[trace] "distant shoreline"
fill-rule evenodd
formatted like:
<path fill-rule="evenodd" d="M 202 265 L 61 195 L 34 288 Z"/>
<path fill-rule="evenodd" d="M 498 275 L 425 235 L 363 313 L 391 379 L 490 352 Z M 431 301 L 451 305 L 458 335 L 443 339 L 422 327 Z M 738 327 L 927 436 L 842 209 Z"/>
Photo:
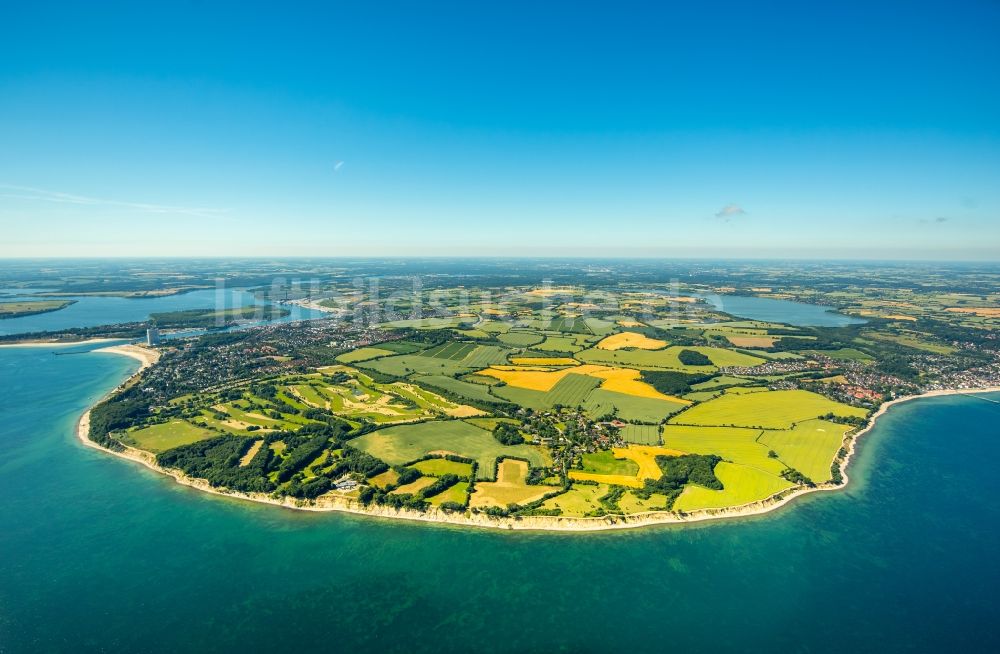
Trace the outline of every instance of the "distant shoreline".
<path fill-rule="evenodd" d="M 871 431 L 890 407 L 913 400 L 956 395 L 1000 392 L 1000 386 L 974 389 L 944 389 L 898 398 L 885 403 L 871 417 L 867 426 L 851 435 L 845 445 L 848 454 L 840 461 L 843 484 L 828 483 L 782 490 L 768 498 L 740 506 L 717 509 L 702 509 L 683 514 L 661 511 L 624 515 L 611 515 L 593 518 L 552 516 L 494 517 L 483 514 L 449 513 L 438 510 L 417 511 L 373 505 L 365 506 L 353 498 L 329 496 L 311 502 L 289 497 L 277 498 L 261 493 L 247 493 L 211 487 L 206 480 L 189 476 L 181 470 L 159 466 L 154 454 L 124 445 L 122 451 L 113 450 L 89 440 L 90 408 L 77 420 L 77 436 L 84 445 L 142 465 L 158 473 L 171 477 L 178 483 L 211 494 L 298 510 L 318 512 L 341 512 L 385 518 L 506 530 L 582 532 L 628 529 L 670 524 L 683 524 L 762 515 L 779 509 L 798 497 L 812 493 L 844 490 L 850 484 L 847 469 L 855 454 L 860 438 Z M 133 345 L 123 345 L 94 350 L 133 357 L 141 362 L 141 368 L 116 388 L 126 384 L 159 359 L 160 352 Z"/>
<path fill-rule="evenodd" d="M 106 337 L 102 337 L 73 341 L 54 341 L 28 340 L 10 343 L 0 343 L 0 348 L 22 348 L 65 347 L 87 345 L 110 342 L 126 341 L 135 339 L 119 337 L 118 338 Z"/>

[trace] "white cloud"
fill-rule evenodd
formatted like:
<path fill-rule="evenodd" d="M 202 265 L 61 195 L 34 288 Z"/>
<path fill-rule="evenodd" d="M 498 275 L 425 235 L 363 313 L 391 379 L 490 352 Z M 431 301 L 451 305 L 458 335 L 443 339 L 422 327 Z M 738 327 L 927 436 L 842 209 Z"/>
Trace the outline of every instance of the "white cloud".
<path fill-rule="evenodd" d="M 735 204 L 727 204 L 715 214 L 715 217 L 723 219 L 727 221 L 735 217 L 746 215 L 747 213 L 743 208 Z"/>
<path fill-rule="evenodd" d="M 92 206 L 111 206 L 127 208 L 146 213 L 187 215 L 206 218 L 218 218 L 229 212 L 229 209 L 219 209 L 155 204 L 98 198 L 42 189 L 38 188 L 4 184 L 0 184 L 0 197 L 15 199 Z"/>

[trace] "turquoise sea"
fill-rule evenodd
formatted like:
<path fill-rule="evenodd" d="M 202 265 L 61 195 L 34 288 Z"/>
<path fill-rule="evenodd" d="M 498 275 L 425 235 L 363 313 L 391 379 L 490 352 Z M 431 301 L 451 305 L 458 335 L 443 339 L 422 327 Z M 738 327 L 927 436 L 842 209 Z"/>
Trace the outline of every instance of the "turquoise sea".
<path fill-rule="evenodd" d="M 768 516 L 724 523 L 591 534 L 504 533 L 335 514 L 314 514 L 208 496 L 133 464 L 81 446 L 73 432 L 79 414 L 136 368 L 131 359 L 94 352 L 57 357 L 47 348 L 0 350 L 0 652 L 332 651 L 337 652 L 505 651 L 630 652 L 705 651 L 739 652 L 998 651 L 1000 612 L 994 599 L 1000 576 L 996 462 L 1000 456 L 1000 405 L 965 396 L 923 400 L 894 407 L 864 442 L 849 491 L 808 497 Z"/>

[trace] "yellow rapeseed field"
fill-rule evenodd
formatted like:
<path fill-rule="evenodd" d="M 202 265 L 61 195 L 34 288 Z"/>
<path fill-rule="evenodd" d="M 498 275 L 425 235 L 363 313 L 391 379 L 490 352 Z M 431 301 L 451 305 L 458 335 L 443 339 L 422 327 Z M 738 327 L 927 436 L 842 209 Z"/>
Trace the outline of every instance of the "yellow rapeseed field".
<path fill-rule="evenodd" d="M 553 366 L 577 365 L 580 363 L 574 359 L 566 357 L 553 357 L 549 358 L 541 357 L 512 357 L 511 362 L 516 365 Z"/>
<path fill-rule="evenodd" d="M 640 380 L 640 371 L 628 368 L 617 368 L 591 364 L 587 364 L 553 371 L 519 370 L 504 369 L 504 367 L 494 367 L 482 370 L 479 374 L 492 376 L 503 381 L 512 386 L 545 392 L 550 390 L 564 377 L 569 374 L 582 374 L 602 379 L 601 389 L 640 397 L 686 403 L 690 402 L 674 397 L 662 394 L 650 385 Z"/>
<path fill-rule="evenodd" d="M 616 458 L 628 458 L 640 465 L 637 475 L 638 480 L 653 479 L 659 479 L 663 474 L 655 460 L 655 456 L 680 456 L 686 453 L 674 449 L 658 446 L 629 445 L 625 448 L 611 448 Z"/>
<path fill-rule="evenodd" d="M 626 486 L 634 488 L 642 488 L 646 479 L 656 480 L 660 478 L 663 474 L 655 460 L 655 456 L 678 456 L 686 454 L 678 450 L 657 446 L 630 445 L 624 448 L 612 448 L 613 455 L 617 458 L 625 458 L 633 461 L 640 466 L 636 476 L 606 474 L 576 470 L 569 471 L 570 479 L 593 481 L 600 483 Z"/>
<path fill-rule="evenodd" d="M 639 333 L 626 331 L 611 335 L 600 341 L 596 347 L 600 349 L 609 350 L 617 350 L 625 348 L 635 348 L 647 350 L 654 350 L 662 348 L 668 345 L 666 341 L 651 338 Z"/>
<path fill-rule="evenodd" d="M 957 313 L 963 313 L 974 314 L 983 317 L 1000 317 L 1000 308 L 988 307 L 971 308 L 957 307 L 951 307 L 944 309 L 948 312 Z"/>
<path fill-rule="evenodd" d="M 772 347 L 776 338 L 768 336 L 749 336 L 727 335 L 726 337 L 732 345 L 738 347 L 761 348 L 768 348 Z"/>

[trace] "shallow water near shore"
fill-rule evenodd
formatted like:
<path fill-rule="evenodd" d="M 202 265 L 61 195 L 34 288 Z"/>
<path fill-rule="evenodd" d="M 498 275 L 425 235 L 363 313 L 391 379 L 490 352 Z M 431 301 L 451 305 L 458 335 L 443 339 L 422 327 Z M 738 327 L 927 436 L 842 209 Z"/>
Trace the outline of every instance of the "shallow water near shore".
<path fill-rule="evenodd" d="M 38 348 L 0 349 L 0 494 L 0 651 L 293 651 L 310 647 L 329 651 L 734 651 L 938 651 L 942 649 L 997 650 L 1000 640 L 988 627 L 1000 621 L 993 594 L 1000 577 L 996 468 L 1000 406 L 964 395 L 919 401 L 894 406 L 862 444 L 847 492 L 815 494 L 767 516 L 726 522 L 591 534 L 504 533 L 337 514 L 315 514 L 209 496 L 125 461 L 82 446 L 74 435 L 75 421 L 87 407 L 139 366 L 130 358 L 100 353 L 60 356 Z"/>

